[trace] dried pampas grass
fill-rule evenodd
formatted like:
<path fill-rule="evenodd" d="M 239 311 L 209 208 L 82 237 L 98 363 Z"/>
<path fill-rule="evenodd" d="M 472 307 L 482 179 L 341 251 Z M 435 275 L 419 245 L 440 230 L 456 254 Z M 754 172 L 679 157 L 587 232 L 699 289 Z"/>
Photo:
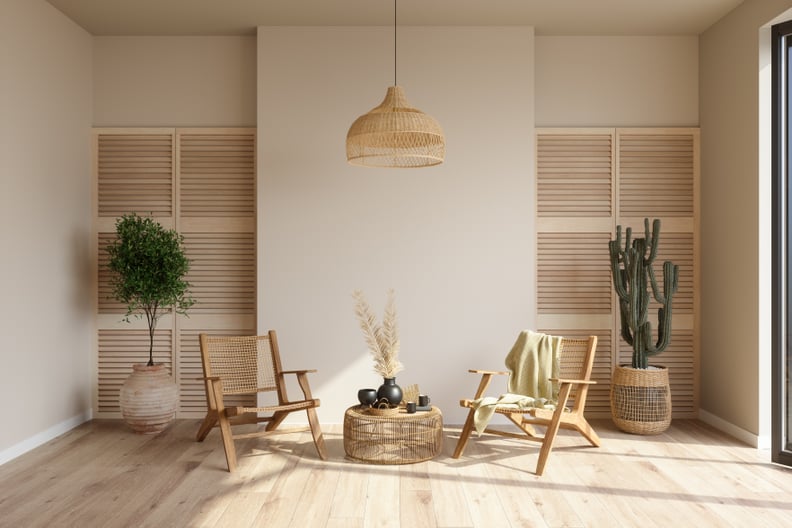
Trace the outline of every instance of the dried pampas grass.
<path fill-rule="evenodd" d="M 403 365 L 399 362 L 398 357 L 400 343 L 399 343 L 394 296 L 394 292 L 391 288 L 387 294 L 387 299 L 382 324 L 378 324 L 367 301 L 360 290 L 353 291 L 353 297 L 355 301 L 355 313 L 374 361 L 374 370 L 384 378 L 392 378 L 403 369 Z"/>

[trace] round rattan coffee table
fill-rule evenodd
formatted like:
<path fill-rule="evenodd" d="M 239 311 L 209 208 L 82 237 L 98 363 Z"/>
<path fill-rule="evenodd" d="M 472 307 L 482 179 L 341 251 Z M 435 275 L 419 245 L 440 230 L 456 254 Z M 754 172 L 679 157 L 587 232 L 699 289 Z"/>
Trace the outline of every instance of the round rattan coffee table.
<path fill-rule="evenodd" d="M 407 464 L 428 460 L 438 455 L 442 448 L 443 440 L 443 427 L 442 414 L 438 408 L 433 406 L 430 411 L 420 411 L 409 415 L 403 407 L 391 414 L 380 415 L 369 413 L 367 407 L 353 406 L 346 410 L 344 418 L 344 449 L 349 458 L 375 464 Z"/>

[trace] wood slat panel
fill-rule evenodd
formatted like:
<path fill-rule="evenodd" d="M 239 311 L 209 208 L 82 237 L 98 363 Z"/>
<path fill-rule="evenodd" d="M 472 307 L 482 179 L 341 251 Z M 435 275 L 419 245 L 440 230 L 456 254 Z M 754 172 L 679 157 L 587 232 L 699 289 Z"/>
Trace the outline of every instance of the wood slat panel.
<path fill-rule="evenodd" d="M 537 133 L 537 209 L 539 217 L 611 217 L 612 173 L 612 135 L 607 133 L 582 135 Z"/>
<path fill-rule="evenodd" d="M 186 280 L 192 284 L 191 290 L 197 302 L 190 310 L 195 313 L 227 313 L 250 314 L 255 313 L 256 257 L 255 237 L 253 233 L 186 233 L 184 237 L 186 252 L 192 266 Z"/>
<path fill-rule="evenodd" d="M 591 314 L 611 312 L 611 284 L 608 251 L 609 233 L 539 233 L 537 251 L 537 309 L 539 314 L 562 313 L 572 313 Z"/>
<path fill-rule="evenodd" d="M 696 416 L 698 411 L 697 351 L 699 330 L 695 327 L 697 304 L 696 281 L 698 252 L 696 247 L 698 174 L 698 130 L 680 128 L 574 129 L 538 129 L 536 136 L 537 176 L 537 319 L 557 329 L 559 335 L 572 335 L 581 329 L 598 327 L 594 317 L 612 317 L 608 346 L 626 349 L 629 363 L 629 348 L 620 339 L 618 310 L 611 308 L 612 291 L 607 246 L 616 224 L 629 225 L 643 233 L 643 218 L 660 218 L 663 222 L 658 260 L 655 264 L 656 277 L 662 282 L 662 263 L 669 259 L 680 267 L 679 287 L 673 305 L 675 317 L 674 338 L 670 348 L 662 354 L 661 361 L 673 369 L 671 373 L 675 418 Z M 597 360 L 600 385 L 590 397 L 592 416 L 609 414 L 609 386 L 613 368 L 620 360 L 617 351 L 604 356 L 605 336 L 600 336 Z M 658 303 L 652 300 L 650 317 L 656 318 Z"/>
<path fill-rule="evenodd" d="M 97 273 L 98 380 L 99 392 L 93 406 L 98 416 L 118 417 L 118 390 L 135 362 L 147 360 L 146 331 L 121 329 L 120 317 L 126 309 L 110 297 L 106 247 L 114 238 L 114 218 L 133 211 L 142 216 L 154 216 L 165 228 L 175 228 L 185 235 L 185 248 L 193 268 L 187 278 L 193 285 L 191 292 L 198 302 L 190 311 L 193 319 L 167 316 L 160 321 L 156 345 L 158 353 L 167 351 L 169 368 L 172 355 L 182 400 L 178 417 L 197 417 L 205 412 L 205 396 L 201 382 L 194 380 L 201 374 L 197 334 L 205 325 L 217 333 L 254 334 L 255 322 L 256 252 L 255 245 L 255 178 L 256 130 L 250 129 L 98 129 L 95 133 L 96 216 L 94 220 Z M 197 322 L 208 317 L 212 320 L 202 326 Z M 134 321 L 133 329 L 140 328 L 140 321 Z"/>
<path fill-rule="evenodd" d="M 619 216 L 642 216 L 651 217 L 674 216 L 694 216 L 694 180 L 695 166 L 694 139 L 692 134 L 652 134 L 648 132 L 639 134 L 618 134 Z"/>
<path fill-rule="evenodd" d="M 251 132 L 243 134 L 180 134 L 180 212 L 183 217 L 205 217 L 210 216 L 233 217 L 242 216 L 253 217 L 255 213 L 255 134 Z"/>
<path fill-rule="evenodd" d="M 98 283 L 97 294 L 97 308 L 99 314 L 116 313 L 122 314 L 126 312 L 126 306 L 116 300 L 112 295 L 112 290 L 110 284 L 110 278 L 111 274 L 107 266 L 109 259 L 106 249 L 116 238 L 115 233 L 99 233 L 98 236 L 97 246 L 98 250 L 97 255 L 97 279 Z"/>
<path fill-rule="evenodd" d="M 98 134 L 97 139 L 97 209 L 99 217 L 115 217 L 131 212 L 170 216 L 173 210 L 173 138 L 171 134 Z"/>
<path fill-rule="evenodd" d="M 100 330 L 98 332 L 98 353 L 97 412 L 102 413 L 120 413 L 119 402 L 119 391 L 125 380 L 132 372 L 132 364 L 148 362 L 149 336 L 147 330 Z M 172 355 L 171 351 L 172 335 L 170 329 L 159 329 L 155 332 L 154 345 L 154 360 L 167 366 L 168 372 L 172 374 Z"/>

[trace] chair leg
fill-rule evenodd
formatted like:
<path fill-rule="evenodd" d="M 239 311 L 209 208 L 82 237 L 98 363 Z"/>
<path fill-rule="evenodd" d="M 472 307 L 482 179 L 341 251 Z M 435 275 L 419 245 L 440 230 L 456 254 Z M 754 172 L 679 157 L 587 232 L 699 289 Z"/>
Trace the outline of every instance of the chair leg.
<path fill-rule="evenodd" d="M 547 427 L 544 439 L 542 443 L 536 468 L 536 475 L 541 477 L 553 446 L 553 443 L 559 429 L 564 408 L 568 399 L 571 388 L 570 384 L 564 384 L 560 389 L 557 406 L 550 423 Z"/>
<path fill-rule="evenodd" d="M 586 419 L 581 417 L 579 422 L 575 425 L 578 432 L 588 440 L 593 446 L 598 447 L 600 446 L 600 440 L 597 434 L 591 426 Z"/>
<path fill-rule="evenodd" d="M 470 435 L 474 427 L 474 409 L 470 409 L 468 416 L 464 425 L 454 453 L 452 458 L 459 458 L 462 454 L 465 448 Z"/>
<path fill-rule="evenodd" d="M 198 430 L 196 437 L 196 441 L 201 442 L 203 441 L 211 430 L 217 423 L 217 412 L 210 410 L 207 414 Z"/>
<path fill-rule="evenodd" d="M 270 432 L 276 430 L 277 428 L 283 421 L 290 412 L 284 411 L 277 411 L 273 413 L 271 418 L 268 422 L 266 428 L 265 426 L 265 431 Z"/>
<path fill-rule="evenodd" d="M 306 410 L 311 431 L 316 448 L 319 455 L 322 460 L 327 460 L 327 455 L 323 436 L 317 416 L 316 410 L 313 408 L 306 409 Z"/>
<path fill-rule="evenodd" d="M 221 434 L 229 472 L 235 471 L 237 467 L 237 460 L 231 427 L 225 412 L 221 411 L 218 418 L 219 421 Z"/>
<path fill-rule="evenodd" d="M 228 417 L 227 411 L 224 405 L 222 390 L 222 381 L 215 383 L 210 383 L 210 387 L 213 395 L 216 408 L 213 412 L 219 422 L 220 430 L 229 471 L 232 472 L 237 469 L 237 460 L 231 427 Z"/>

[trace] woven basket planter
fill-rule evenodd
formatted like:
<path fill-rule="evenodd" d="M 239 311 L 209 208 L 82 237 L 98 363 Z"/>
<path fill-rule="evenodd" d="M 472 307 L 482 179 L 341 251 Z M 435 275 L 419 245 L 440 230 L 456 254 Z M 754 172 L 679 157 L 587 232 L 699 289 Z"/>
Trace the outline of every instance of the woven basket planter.
<path fill-rule="evenodd" d="M 615 424 L 623 431 L 628 433 L 649 435 L 661 433 L 667 429 L 671 422 L 672 407 L 670 386 L 667 367 L 657 367 L 653 369 L 636 369 L 629 367 L 617 366 L 614 371 L 611 383 L 610 399 L 612 418 Z"/>

